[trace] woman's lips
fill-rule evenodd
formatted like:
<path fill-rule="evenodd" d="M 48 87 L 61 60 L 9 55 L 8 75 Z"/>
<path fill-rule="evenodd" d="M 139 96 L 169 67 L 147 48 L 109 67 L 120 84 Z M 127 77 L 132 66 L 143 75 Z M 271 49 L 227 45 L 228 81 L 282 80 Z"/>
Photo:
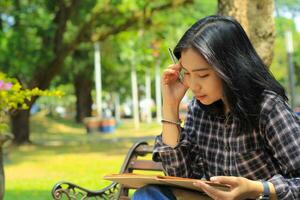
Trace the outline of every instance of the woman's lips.
<path fill-rule="evenodd" d="M 199 100 L 203 100 L 207 95 L 199 95 L 201 96 L 197 96 L 195 97 Z"/>

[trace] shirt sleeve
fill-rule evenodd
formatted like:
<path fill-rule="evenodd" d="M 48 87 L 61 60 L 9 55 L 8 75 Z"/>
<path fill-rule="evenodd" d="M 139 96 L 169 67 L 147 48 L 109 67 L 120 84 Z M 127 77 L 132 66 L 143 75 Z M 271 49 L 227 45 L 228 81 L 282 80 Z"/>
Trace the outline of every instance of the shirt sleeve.
<path fill-rule="evenodd" d="M 274 101 L 268 112 L 264 115 L 263 130 L 264 136 L 268 144 L 268 147 L 272 153 L 275 160 L 273 161 L 277 162 L 280 167 L 281 174 L 276 174 L 268 180 L 274 185 L 278 199 L 283 200 L 287 200 L 300 199 L 300 132 L 299 119 L 297 115 L 292 111 L 284 100 L 278 97 Z"/>
<path fill-rule="evenodd" d="M 191 135 L 195 134 L 195 130 L 193 125 L 194 121 L 193 107 L 193 103 L 191 102 L 188 107 L 188 110 L 185 124 L 181 131 L 180 140 L 176 147 L 173 148 L 163 143 L 161 135 L 157 136 L 155 142 L 153 153 L 153 160 L 157 162 L 162 162 L 162 165 L 166 174 L 170 176 L 186 177 L 191 178 L 198 178 L 199 176 L 195 177 L 190 167 L 191 158 L 195 158 L 193 155 L 193 148 L 195 145 L 190 141 Z M 201 171 L 201 169 L 198 170 Z"/>

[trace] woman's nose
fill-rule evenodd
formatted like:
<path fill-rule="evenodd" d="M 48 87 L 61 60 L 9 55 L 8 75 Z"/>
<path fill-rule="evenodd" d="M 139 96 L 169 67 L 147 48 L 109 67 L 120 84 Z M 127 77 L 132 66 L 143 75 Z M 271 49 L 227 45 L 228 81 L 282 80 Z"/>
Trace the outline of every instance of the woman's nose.
<path fill-rule="evenodd" d="M 194 92 L 195 91 L 197 91 L 201 89 L 201 84 L 200 86 L 199 82 L 195 81 L 195 78 L 194 80 L 191 76 L 188 81 L 188 85 L 190 89 Z"/>

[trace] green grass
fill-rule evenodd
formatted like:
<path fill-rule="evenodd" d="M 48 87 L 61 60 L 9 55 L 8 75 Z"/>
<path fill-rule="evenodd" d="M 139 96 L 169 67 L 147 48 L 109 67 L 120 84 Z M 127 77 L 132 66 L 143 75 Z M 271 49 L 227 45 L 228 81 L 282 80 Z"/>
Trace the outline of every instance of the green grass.
<path fill-rule="evenodd" d="M 41 200 L 52 199 L 50 192 L 55 183 L 61 180 L 66 180 L 91 189 L 99 189 L 109 184 L 111 182 L 102 180 L 102 178 L 105 174 L 118 173 L 128 150 L 133 143 L 143 138 L 147 140 L 151 143 L 153 139 L 160 131 L 160 127 L 157 123 L 147 124 L 142 124 L 138 130 L 135 130 L 131 121 L 124 121 L 116 130 L 114 134 L 87 134 L 84 127 L 66 120 L 50 118 L 40 114 L 31 118 L 32 133 L 31 138 L 34 144 L 17 147 L 13 146 L 8 146 L 5 150 L 5 160 L 4 164 L 6 179 L 6 187 L 5 200 Z"/>

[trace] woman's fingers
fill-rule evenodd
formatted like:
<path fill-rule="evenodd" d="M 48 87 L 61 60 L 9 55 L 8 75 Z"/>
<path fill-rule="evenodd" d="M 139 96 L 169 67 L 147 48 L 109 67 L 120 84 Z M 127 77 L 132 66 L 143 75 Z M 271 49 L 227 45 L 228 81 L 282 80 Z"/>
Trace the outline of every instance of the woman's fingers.
<path fill-rule="evenodd" d="M 234 187 L 239 185 L 239 178 L 231 176 L 214 176 L 216 177 L 212 177 L 211 176 L 210 181 L 218 183 L 225 184 L 229 185 L 234 186 Z"/>
<path fill-rule="evenodd" d="M 225 199 L 226 195 L 227 196 L 226 192 L 222 191 L 218 189 L 216 189 L 209 185 L 201 181 L 196 181 L 194 184 L 194 185 L 199 187 L 208 195 L 212 198 L 215 199 Z"/>
<path fill-rule="evenodd" d="M 170 65 L 164 70 L 163 76 L 163 80 L 165 84 L 166 84 L 173 81 L 178 80 L 180 75 L 181 65 L 178 63 Z"/>
<path fill-rule="evenodd" d="M 169 69 L 169 68 L 165 70 L 163 74 L 163 81 L 166 85 L 167 84 L 178 79 L 179 76 L 179 72 L 173 69 Z"/>
<path fill-rule="evenodd" d="M 181 67 L 182 66 L 178 63 L 170 65 L 166 68 L 169 69 L 173 69 L 179 71 L 180 71 Z"/>

